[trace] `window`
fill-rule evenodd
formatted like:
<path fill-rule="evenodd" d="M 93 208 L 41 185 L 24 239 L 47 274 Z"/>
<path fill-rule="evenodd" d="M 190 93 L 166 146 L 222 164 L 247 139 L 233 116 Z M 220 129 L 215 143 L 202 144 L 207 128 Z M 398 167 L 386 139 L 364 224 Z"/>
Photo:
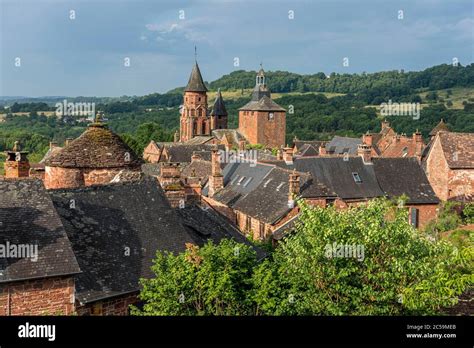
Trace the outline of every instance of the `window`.
<path fill-rule="evenodd" d="M 249 184 L 252 179 L 252 177 L 248 178 L 247 181 L 242 185 L 245 187 Z"/>
<path fill-rule="evenodd" d="M 270 112 L 268 115 L 268 120 L 270 121 L 274 120 L 274 113 Z"/>
<path fill-rule="evenodd" d="M 361 183 L 362 181 L 358 173 L 356 172 L 352 172 L 352 174 L 353 178 L 356 183 Z"/>
<path fill-rule="evenodd" d="M 202 111 L 200 108 L 198 111 L 198 116 L 201 117 L 202 115 Z"/>
<path fill-rule="evenodd" d="M 419 211 L 417 208 L 411 207 L 410 208 L 410 223 L 413 227 L 417 228 L 418 226 Z"/>
<path fill-rule="evenodd" d="M 102 315 L 103 313 L 103 309 L 102 304 L 100 301 L 99 303 L 95 303 L 92 305 L 91 314 L 91 315 L 98 316 Z"/>
<path fill-rule="evenodd" d="M 199 103 L 201 100 L 200 96 L 198 99 Z"/>
<path fill-rule="evenodd" d="M 265 224 L 263 222 L 259 222 L 259 238 L 263 240 L 265 237 Z"/>
<path fill-rule="evenodd" d="M 237 185 L 241 185 L 241 184 L 245 178 L 245 176 L 241 177 L 237 183 Z"/>
<path fill-rule="evenodd" d="M 280 190 L 285 183 L 286 182 L 281 182 L 276 189 L 278 192 Z"/>
<path fill-rule="evenodd" d="M 251 218 L 252 217 L 248 216 L 246 218 L 246 230 L 249 231 L 250 231 L 251 227 Z"/>

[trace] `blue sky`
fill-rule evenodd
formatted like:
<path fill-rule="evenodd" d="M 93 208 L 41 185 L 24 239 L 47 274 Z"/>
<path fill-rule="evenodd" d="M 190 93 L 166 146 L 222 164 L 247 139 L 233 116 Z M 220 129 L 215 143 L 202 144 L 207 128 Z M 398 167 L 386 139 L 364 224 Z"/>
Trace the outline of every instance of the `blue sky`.
<path fill-rule="evenodd" d="M 194 59 L 194 45 L 197 46 L 199 63 L 205 80 L 210 81 L 238 69 L 255 70 L 261 61 L 266 70 L 284 70 L 299 73 L 334 72 L 371 72 L 396 69 L 421 70 L 434 65 L 451 62 L 454 56 L 464 65 L 473 62 L 474 1 L 468 0 L 379 1 L 375 0 L 217 0 L 185 1 L 169 0 L 0 0 L 0 96 L 104 96 L 141 95 L 165 91 L 186 84 Z M 349 67 L 343 67 L 343 57 L 349 58 Z M 239 57 L 240 67 L 234 67 L 234 57 Z M 15 66 L 15 58 L 21 58 L 21 66 Z M 75 11 L 75 19 L 70 19 L 70 10 Z M 126 57 L 130 59 L 130 66 L 124 66 Z M 398 19 L 399 10 L 403 10 L 403 19 Z M 289 19 L 289 11 L 294 11 L 294 19 Z"/>

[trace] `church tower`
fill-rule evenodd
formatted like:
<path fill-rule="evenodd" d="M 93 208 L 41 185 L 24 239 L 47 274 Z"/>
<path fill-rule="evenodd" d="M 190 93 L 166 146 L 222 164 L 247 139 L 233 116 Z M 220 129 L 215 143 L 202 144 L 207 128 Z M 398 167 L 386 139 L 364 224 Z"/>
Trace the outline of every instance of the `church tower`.
<path fill-rule="evenodd" d="M 257 74 L 255 88 L 253 89 L 251 101 L 239 109 L 239 130 L 251 145 L 260 144 L 265 145 L 266 148 L 279 148 L 285 145 L 286 129 L 286 110 L 276 103 L 271 98 L 271 93 L 266 84 L 265 74 L 262 67 Z"/>
<path fill-rule="evenodd" d="M 220 88 L 217 93 L 216 99 L 210 113 L 211 123 L 211 130 L 218 129 L 227 129 L 228 121 L 228 115 L 222 96 Z"/>
<path fill-rule="evenodd" d="M 188 83 L 184 91 L 183 104 L 180 120 L 180 141 L 183 142 L 191 139 L 196 136 L 203 135 L 210 135 L 212 130 L 209 116 L 208 118 L 207 89 L 202 78 L 202 76 L 196 60 L 195 62 Z"/>

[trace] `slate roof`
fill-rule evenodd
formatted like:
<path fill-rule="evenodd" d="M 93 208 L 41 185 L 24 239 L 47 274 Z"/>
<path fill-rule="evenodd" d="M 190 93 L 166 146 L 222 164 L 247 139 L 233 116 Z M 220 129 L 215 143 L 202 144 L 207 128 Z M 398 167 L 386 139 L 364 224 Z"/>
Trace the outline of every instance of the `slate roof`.
<path fill-rule="evenodd" d="M 63 149 L 63 147 L 55 146 L 51 147 L 50 147 L 46 153 L 40 161 L 40 162 L 38 163 L 43 164 L 53 155 L 57 153 Z"/>
<path fill-rule="evenodd" d="M 212 131 L 212 133 L 215 137 L 221 141 L 222 141 L 223 137 L 226 137 L 228 142 L 229 142 L 231 147 L 234 147 L 238 148 L 240 139 L 241 140 L 245 140 L 245 138 L 238 130 L 234 129 L 216 129 Z"/>
<path fill-rule="evenodd" d="M 357 155 L 357 146 L 363 142 L 360 138 L 353 138 L 347 137 L 335 136 L 332 140 L 326 144 L 326 150 L 328 154 L 342 154 L 347 153 L 350 155 Z"/>
<path fill-rule="evenodd" d="M 474 168 L 474 133 L 464 133 L 444 132 L 442 131 L 438 133 L 439 139 L 444 155 L 449 167 L 452 169 L 465 169 Z"/>
<path fill-rule="evenodd" d="M 211 175 L 212 165 L 210 161 L 204 160 L 194 160 L 193 162 L 183 167 L 182 171 L 181 173 L 182 177 L 196 177 L 201 178 L 201 184 L 204 185 L 208 180 L 209 175 Z"/>
<path fill-rule="evenodd" d="M 293 159 L 293 165 L 286 165 L 285 162 L 277 162 L 280 167 L 291 169 L 295 168 L 300 172 L 311 173 L 314 179 L 326 186 L 330 190 L 336 193 L 340 198 L 348 200 L 353 199 L 365 199 L 383 196 L 384 194 L 377 182 L 373 166 L 364 164 L 361 157 L 349 157 L 347 161 L 340 157 L 301 157 Z M 361 180 L 358 184 L 354 179 L 353 173 L 357 173 Z"/>
<path fill-rule="evenodd" d="M 213 137 L 215 136 L 196 136 L 192 138 L 185 142 L 184 143 L 184 144 L 189 145 L 200 145 L 205 144 L 215 138 Z"/>
<path fill-rule="evenodd" d="M 191 162 L 193 153 L 200 154 L 203 159 L 210 159 L 211 150 L 216 146 L 211 144 L 193 145 L 188 145 L 184 143 L 174 143 L 170 145 L 165 145 L 166 151 L 168 155 L 169 162 Z M 218 145 L 218 149 L 224 149 L 224 146 Z"/>
<path fill-rule="evenodd" d="M 398 197 L 406 194 L 409 198 L 407 203 L 414 204 L 438 204 L 439 200 L 433 190 L 422 168 L 419 164 L 416 158 L 374 158 L 373 160 L 375 173 L 379 184 L 382 190 L 390 197 Z"/>
<path fill-rule="evenodd" d="M 207 92 L 207 89 L 205 85 L 198 65 L 196 61 L 195 63 L 190 76 L 188 82 L 187 86 L 185 88 L 185 92 L 189 91 L 190 92 Z"/>
<path fill-rule="evenodd" d="M 255 251 L 259 260 L 263 258 L 267 255 L 263 250 L 253 245 L 229 220 L 223 217 L 213 209 L 209 207 L 202 207 L 194 205 L 190 205 L 182 209 L 177 209 L 178 213 L 182 220 L 185 227 L 197 245 L 202 246 L 210 240 L 211 240 L 217 245 L 223 238 L 232 239 L 237 242 L 245 244 L 252 247 Z"/>
<path fill-rule="evenodd" d="M 213 199 L 260 220 L 270 224 L 274 224 L 284 216 L 292 209 L 288 207 L 289 177 L 291 171 L 272 165 L 258 163 L 253 168 L 250 164 L 244 163 L 233 163 L 226 166 L 223 171 L 224 179 L 224 188 L 217 192 L 213 197 Z M 337 195 L 315 179 L 309 174 L 305 173 L 300 173 L 300 195 L 307 198 L 322 197 L 333 197 Z M 206 194 L 207 190 L 203 192 Z"/>
<path fill-rule="evenodd" d="M 89 126 L 87 130 L 79 137 L 73 140 L 59 152 L 53 154 L 44 162 L 46 166 L 54 167 L 75 168 L 100 168 L 123 167 L 133 167 L 140 166 L 143 162 L 125 142 L 117 135 L 110 130 L 103 124 L 96 123 Z"/>
<path fill-rule="evenodd" d="M 273 167 L 265 176 L 254 190 L 250 191 L 237 201 L 233 208 L 266 223 L 275 224 L 289 212 L 293 209 L 288 206 L 289 184 L 289 176 L 292 172 L 278 167 Z M 300 196 L 315 182 L 308 182 L 311 178 L 309 174 L 300 173 Z M 315 185 L 311 194 L 316 196 L 316 188 L 320 189 L 319 197 L 323 196 L 325 197 L 329 195 L 329 190 L 322 186 Z M 244 178 L 241 184 L 246 183 Z"/>
<path fill-rule="evenodd" d="M 218 191 L 213 197 L 213 199 L 231 207 L 235 205 L 239 199 L 256 188 L 266 175 L 269 172 L 273 169 L 273 166 L 267 165 L 257 164 L 254 166 L 248 163 L 230 163 L 223 169 L 224 183 L 224 188 Z M 207 185 L 202 192 L 206 195 L 207 194 L 208 188 Z"/>
<path fill-rule="evenodd" d="M 304 145 L 300 146 L 295 154 L 295 156 L 307 156 L 305 157 L 312 156 L 318 156 L 319 154 L 319 146 L 315 146 L 311 144 L 302 144 Z"/>
<path fill-rule="evenodd" d="M 139 290 L 139 278 L 153 276 L 150 269 L 157 250 L 180 252 L 185 250 L 185 243 L 194 241 L 181 224 L 179 218 L 168 202 L 156 179 L 148 178 L 138 182 L 74 189 L 49 191 L 55 206 L 61 218 L 82 271 L 76 280 L 76 298 L 83 304 L 100 299 L 137 291 Z M 71 210 L 71 200 L 76 206 Z"/>
<path fill-rule="evenodd" d="M 219 89 L 217 93 L 216 99 L 210 113 L 211 116 L 226 116 L 228 115 L 222 96 L 220 89 Z"/>
<path fill-rule="evenodd" d="M 41 180 L 35 179 L 23 179 L 19 180 L 3 179 L 0 183 L 0 244 L 4 246 L 8 243 L 18 245 L 18 244 L 37 245 L 38 258 L 35 263 L 31 258 L 0 258 L 0 283 L 18 280 L 40 278 L 62 275 L 71 275 L 81 272 L 65 230 L 49 196 Z"/>
<path fill-rule="evenodd" d="M 285 109 L 272 100 L 269 96 L 265 95 L 258 100 L 252 100 L 239 109 L 240 110 L 251 111 L 286 111 Z"/>

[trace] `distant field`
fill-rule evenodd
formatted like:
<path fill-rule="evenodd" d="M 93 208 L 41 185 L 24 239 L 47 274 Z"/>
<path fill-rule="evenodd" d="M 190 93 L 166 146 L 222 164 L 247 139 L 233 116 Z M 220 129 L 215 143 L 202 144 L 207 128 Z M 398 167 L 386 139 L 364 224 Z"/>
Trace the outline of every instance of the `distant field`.
<path fill-rule="evenodd" d="M 252 92 L 252 89 L 244 89 L 242 93 L 242 90 L 226 91 L 221 92 L 224 99 L 230 100 L 242 98 L 248 98 Z M 307 92 L 303 93 L 299 92 L 291 92 L 287 93 L 272 93 L 272 98 L 275 99 L 283 96 L 294 95 L 320 94 L 324 95 L 328 98 L 332 98 L 332 97 L 344 95 L 343 93 L 334 93 L 312 92 Z M 212 105 L 217 94 L 217 92 L 211 91 L 208 94 L 209 103 Z"/>
<path fill-rule="evenodd" d="M 441 90 L 436 91 L 439 97 L 443 98 L 445 104 L 450 99 L 454 106 L 447 108 L 458 109 L 463 109 L 463 104 L 462 106 L 463 101 L 474 102 L 474 88 L 463 88 L 459 87 L 457 88 L 453 88 Z M 425 97 L 428 92 L 423 92 L 419 94 L 424 100 Z M 451 96 L 448 96 L 448 90 L 451 90 L 452 93 Z"/>

